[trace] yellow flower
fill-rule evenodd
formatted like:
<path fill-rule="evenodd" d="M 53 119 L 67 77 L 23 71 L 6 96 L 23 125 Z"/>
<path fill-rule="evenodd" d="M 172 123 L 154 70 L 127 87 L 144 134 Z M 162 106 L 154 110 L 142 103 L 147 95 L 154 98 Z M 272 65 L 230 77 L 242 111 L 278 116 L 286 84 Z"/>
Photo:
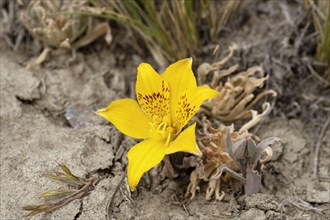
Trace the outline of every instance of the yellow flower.
<path fill-rule="evenodd" d="M 131 148 L 127 154 L 128 160 L 128 168 L 127 173 L 130 189 L 133 191 L 140 180 L 143 174 L 161 162 L 165 155 L 174 153 L 180 151 L 201 155 L 201 153 L 195 141 L 195 129 L 196 123 L 192 125 L 183 131 L 182 129 L 196 112 L 204 100 L 217 96 L 219 93 L 205 86 L 197 86 L 195 77 L 191 69 L 192 59 L 188 58 L 179 61 L 171 65 L 160 75 L 148 64 L 144 63 L 139 65 L 138 70 L 136 86 L 136 94 L 138 102 L 132 99 L 122 99 L 113 102 L 107 107 L 96 112 L 105 118 L 113 124 L 124 134 L 135 138 L 146 139 Z"/>

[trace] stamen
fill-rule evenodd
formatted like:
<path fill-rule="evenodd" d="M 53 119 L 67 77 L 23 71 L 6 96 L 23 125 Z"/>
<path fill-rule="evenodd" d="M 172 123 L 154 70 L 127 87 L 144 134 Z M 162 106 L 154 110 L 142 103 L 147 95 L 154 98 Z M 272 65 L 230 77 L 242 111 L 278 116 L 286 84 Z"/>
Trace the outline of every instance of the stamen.
<path fill-rule="evenodd" d="M 169 143 L 175 135 L 173 133 L 173 129 L 169 124 L 164 121 L 160 123 L 154 122 L 149 123 L 151 126 L 150 132 L 150 136 L 154 138 L 155 139 L 159 139 L 166 140 L 165 144 L 168 145 L 169 145 Z"/>
<path fill-rule="evenodd" d="M 167 126 L 167 124 L 163 122 L 162 123 L 161 122 L 157 128 L 157 130 L 165 131 Z"/>
<path fill-rule="evenodd" d="M 171 138 L 171 132 L 169 132 L 168 135 L 165 145 L 166 146 L 168 146 Z"/>

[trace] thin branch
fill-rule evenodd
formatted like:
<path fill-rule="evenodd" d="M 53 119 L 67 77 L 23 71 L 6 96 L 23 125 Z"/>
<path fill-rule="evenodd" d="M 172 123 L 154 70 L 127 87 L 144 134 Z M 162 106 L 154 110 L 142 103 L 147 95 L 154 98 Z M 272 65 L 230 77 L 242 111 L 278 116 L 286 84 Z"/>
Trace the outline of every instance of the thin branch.
<path fill-rule="evenodd" d="M 316 79 L 322 83 L 327 86 L 328 84 L 329 86 L 329 82 L 328 82 L 321 76 L 315 71 L 311 64 L 309 60 L 305 59 L 303 59 L 307 61 L 307 67 L 310 71 L 310 72 Z"/>
<path fill-rule="evenodd" d="M 321 215 L 323 215 L 323 210 L 319 208 L 314 207 L 310 204 L 302 199 L 298 197 L 298 196 L 295 191 L 294 193 L 295 197 L 294 198 L 286 199 L 281 202 L 281 204 L 285 206 L 286 205 L 290 204 L 301 210 L 306 211 L 304 212 L 313 211 Z"/>

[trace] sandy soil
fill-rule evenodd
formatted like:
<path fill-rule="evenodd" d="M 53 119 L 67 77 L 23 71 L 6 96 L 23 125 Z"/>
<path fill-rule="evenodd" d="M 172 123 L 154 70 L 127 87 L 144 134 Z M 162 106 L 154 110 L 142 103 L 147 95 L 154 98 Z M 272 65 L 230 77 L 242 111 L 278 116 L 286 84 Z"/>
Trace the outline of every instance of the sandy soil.
<path fill-rule="evenodd" d="M 263 65 L 271 77 L 266 87 L 275 89 L 278 93 L 274 109 L 269 118 L 252 131 L 261 137 L 277 136 L 286 143 L 273 145 L 274 157 L 267 165 L 263 178 L 263 187 L 260 193 L 247 196 L 227 191 L 223 201 L 205 201 L 205 184 L 194 200 L 188 203 L 184 195 L 189 182 L 189 173 L 174 179 L 163 178 L 160 167 L 156 167 L 143 177 L 136 192 L 131 193 L 122 177 L 125 173 L 126 159 L 126 151 L 137 141 L 123 136 L 112 126 L 94 114 L 96 110 L 119 98 L 133 96 L 136 67 L 143 60 L 138 55 L 132 54 L 122 47 L 115 51 L 100 46 L 100 42 L 95 43 L 77 53 L 75 58 L 71 60 L 72 54 L 55 51 L 42 67 L 27 69 L 26 65 L 30 60 L 31 53 L 27 51 L 13 52 L 2 40 L 0 45 L 1 53 L 0 89 L 1 95 L 0 123 L 1 139 L 1 196 L 0 218 L 5 220 L 14 219 L 24 219 L 27 212 L 22 210 L 22 206 L 41 203 L 38 193 L 63 186 L 41 175 L 52 170 L 60 163 L 66 164 L 75 175 L 83 177 L 97 176 L 103 178 L 89 195 L 80 200 L 76 200 L 56 211 L 35 216 L 30 219 L 105 219 L 108 201 L 113 198 L 110 211 L 112 219 L 313 219 L 330 219 L 330 132 L 328 128 L 320 141 L 321 131 L 330 114 L 321 107 L 330 105 L 329 90 L 322 90 L 322 83 L 313 77 L 308 66 L 315 42 L 311 36 L 311 27 L 307 26 L 309 15 L 305 13 L 300 4 L 277 4 L 273 2 L 265 2 L 257 3 L 252 0 L 250 5 L 242 11 L 248 19 L 241 19 L 221 36 L 220 41 L 224 48 L 233 42 L 238 43 L 242 49 L 240 54 L 235 55 L 234 60 L 244 68 L 257 64 Z M 315 158 L 315 148 L 320 142 L 320 152 Z M 257 10 L 248 10 L 256 6 Z M 211 60 L 212 56 L 204 59 Z M 314 178 L 315 167 L 317 172 Z"/>

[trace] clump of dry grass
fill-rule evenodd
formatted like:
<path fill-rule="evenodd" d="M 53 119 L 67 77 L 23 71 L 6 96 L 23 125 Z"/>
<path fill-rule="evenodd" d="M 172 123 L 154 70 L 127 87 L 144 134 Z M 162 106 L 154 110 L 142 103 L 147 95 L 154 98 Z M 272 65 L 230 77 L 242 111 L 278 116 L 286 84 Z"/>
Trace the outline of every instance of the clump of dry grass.
<path fill-rule="evenodd" d="M 149 52 L 158 64 L 162 66 L 169 62 L 186 57 L 195 56 L 201 51 L 200 48 L 206 43 L 215 39 L 218 35 L 221 29 L 235 14 L 241 4 L 241 0 L 230 1 L 200 0 L 190 1 L 192 0 L 178 0 L 174 1 L 160 0 L 161 1 L 151 0 L 123 1 L 112 0 L 91 0 L 92 6 L 83 7 L 81 13 L 87 15 L 96 16 L 112 20 L 118 23 L 127 33 L 130 38 L 131 45 L 141 54 L 145 54 L 145 48 Z"/>
<path fill-rule="evenodd" d="M 319 68 L 320 74 L 323 75 L 326 80 L 330 82 L 330 1 L 318 0 L 305 0 L 306 5 L 312 9 L 313 18 L 313 22 L 315 29 L 319 34 L 319 40 L 317 46 L 317 60 L 325 64 L 323 67 Z"/>

